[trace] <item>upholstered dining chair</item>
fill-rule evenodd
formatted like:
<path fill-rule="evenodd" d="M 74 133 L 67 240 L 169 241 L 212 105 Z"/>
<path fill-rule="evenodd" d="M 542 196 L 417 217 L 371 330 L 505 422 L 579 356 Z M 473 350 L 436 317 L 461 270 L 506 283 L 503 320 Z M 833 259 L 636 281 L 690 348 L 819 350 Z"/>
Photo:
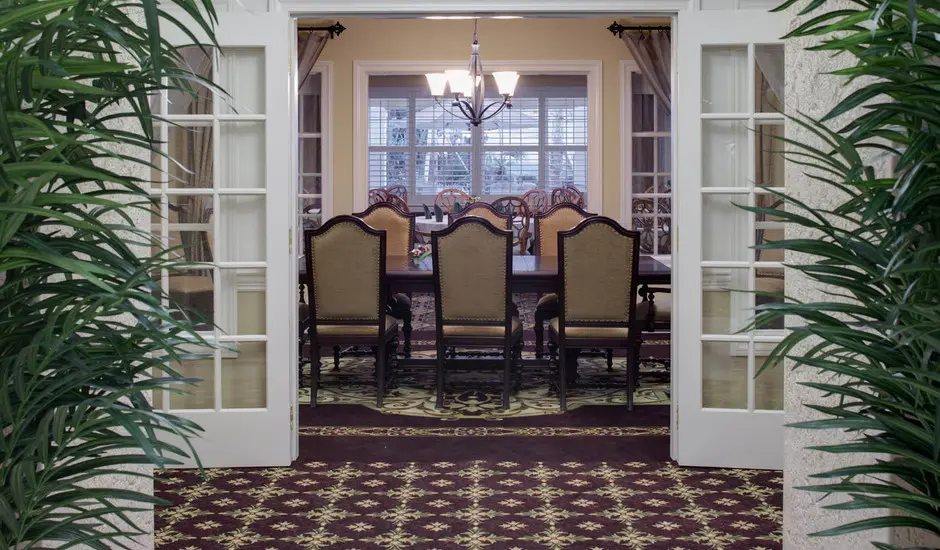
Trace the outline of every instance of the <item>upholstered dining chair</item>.
<path fill-rule="evenodd" d="M 396 185 L 385 188 L 385 190 L 388 196 L 395 196 L 401 199 L 407 205 L 408 197 L 408 188 L 404 185 Z"/>
<path fill-rule="evenodd" d="M 549 322 L 549 346 L 551 359 L 557 366 L 559 397 L 561 410 L 566 411 L 567 367 L 571 356 L 567 353 L 570 348 L 610 348 L 627 350 L 627 410 L 633 409 L 633 395 L 637 373 L 636 344 L 639 333 L 636 323 L 637 286 L 639 258 L 639 233 L 625 229 L 612 219 L 600 215 L 583 220 L 573 229 L 558 233 L 558 271 L 560 278 L 558 315 Z"/>
<path fill-rule="evenodd" d="M 368 346 L 374 350 L 376 359 L 377 406 L 381 407 L 390 377 L 389 359 L 397 348 L 398 324 L 394 318 L 386 315 L 386 231 L 369 227 L 366 222 L 354 216 L 343 215 L 334 217 L 317 229 L 303 232 L 307 266 L 307 286 L 310 290 L 307 322 L 311 353 L 311 406 L 316 406 L 320 379 L 320 348 L 339 345 Z"/>
<path fill-rule="evenodd" d="M 434 204 L 442 209 L 445 214 L 450 214 L 455 204 L 459 202 L 462 206 L 466 206 L 469 202 L 469 195 L 461 189 L 453 188 L 449 188 L 441 191 L 435 196 Z"/>
<path fill-rule="evenodd" d="M 371 228 L 386 230 L 386 252 L 388 256 L 408 257 L 415 241 L 416 214 L 403 210 L 390 201 L 374 204 L 362 212 L 352 215 L 365 221 Z M 402 330 L 404 337 L 403 353 L 406 357 L 410 357 L 411 351 L 412 318 L 411 299 L 407 294 L 397 293 L 389 297 L 388 304 L 390 315 L 402 321 Z M 334 364 L 338 365 L 338 353 L 334 348 Z"/>
<path fill-rule="evenodd" d="M 485 219 L 500 229 L 512 229 L 513 214 L 508 214 L 497 210 L 493 205 L 480 201 L 468 205 L 468 206 L 459 212 L 450 214 L 450 220 L 453 221 L 467 217 L 476 217 Z"/>
<path fill-rule="evenodd" d="M 508 196 L 494 200 L 491 204 L 497 212 L 510 213 L 512 217 L 512 229 L 516 234 L 514 245 L 519 246 L 519 254 L 525 254 L 530 236 L 531 212 L 527 204 L 522 197 Z"/>
<path fill-rule="evenodd" d="M 446 370 L 451 367 L 459 367 L 460 360 L 453 354 L 448 356 L 446 351 L 448 347 L 501 348 L 503 358 L 503 375 L 502 408 L 508 410 L 514 372 L 519 375 L 517 367 L 521 365 L 522 325 L 514 310 L 511 298 L 512 252 L 512 231 L 498 228 L 485 219 L 469 216 L 457 220 L 443 230 L 432 233 L 432 256 L 435 296 L 437 351 L 437 388 L 436 405 L 439 409 L 444 403 Z"/>
<path fill-rule="evenodd" d="M 552 257 L 558 255 L 557 236 L 559 232 L 571 229 L 583 220 L 596 215 L 587 212 L 572 203 L 561 203 L 553 206 L 544 213 L 535 215 L 534 220 L 534 244 L 533 251 L 535 255 Z M 558 315 L 558 294 L 551 293 L 543 296 L 538 300 L 534 317 L 535 346 L 536 358 L 542 358 L 544 346 L 544 323 Z M 612 356 L 608 361 L 612 365 Z"/>
<path fill-rule="evenodd" d="M 545 190 L 541 189 L 532 189 L 522 194 L 522 199 L 527 205 L 530 211 L 530 215 L 534 215 L 544 213 L 547 209 L 549 205 L 549 197 Z"/>

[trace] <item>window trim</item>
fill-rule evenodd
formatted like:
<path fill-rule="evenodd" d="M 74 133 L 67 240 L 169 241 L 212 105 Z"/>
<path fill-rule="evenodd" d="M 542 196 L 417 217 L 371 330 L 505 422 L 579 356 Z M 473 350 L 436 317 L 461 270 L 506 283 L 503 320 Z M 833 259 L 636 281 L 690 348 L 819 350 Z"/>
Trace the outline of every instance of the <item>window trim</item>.
<path fill-rule="evenodd" d="M 603 209 L 602 121 L 603 105 L 602 63 L 598 60 L 573 60 L 569 61 L 537 60 L 522 61 L 501 60 L 486 62 L 486 71 L 515 70 L 522 74 L 554 74 L 585 75 L 587 79 L 588 119 L 587 149 L 588 155 L 587 163 L 588 173 L 587 188 L 588 210 L 600 213 Z M 422 74 L 466 65 L 466 60 L 448 61 L 363 61 L 355 60 L 353 64 L 353 144 L 353 206 L 356 211 L 364 210 L 368 203 L 368 123 L 369 77 L 373 75 L 407 75 Z"/>

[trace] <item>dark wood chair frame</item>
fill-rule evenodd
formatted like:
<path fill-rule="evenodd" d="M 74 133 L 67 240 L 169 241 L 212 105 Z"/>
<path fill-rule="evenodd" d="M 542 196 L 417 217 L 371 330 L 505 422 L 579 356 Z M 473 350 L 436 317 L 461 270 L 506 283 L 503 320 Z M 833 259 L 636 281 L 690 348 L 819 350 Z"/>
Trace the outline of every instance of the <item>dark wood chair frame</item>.
<path fill-rule="evenodd" d="M 384 188 L 377 188 L 368 190 L 368 204 L 374 204 L 379 202 L 383 202 L 387 201 L 388 193 Z"/>
<path fill-rule="evenodd" d="M 544 189 L 531 189 L 525 192 L 521 197 L 528 207 L 532 216 L 545 212 L 549 206 L 550 197 Z M 530 199 L 530 197 L 539 197 L 536 199 Z"/>
<path fill-rule="evenodd" d="M 377 204 L 385 203 L 390 204 L 408 213 L 410 209 L 405 199 L 398 195 L 388 192 L 387 192 L 385 196 L 385 200 Z"/>
<path fill-rule="evenodd" d="M 522 218 L 521 226 L 518 231 L 518 237 L 514 237 L 515 239 L 514 245 L 518 245 L 520 254 L 525 254 L 530 237 L 529 232 L 529 227 L 532 217 L 532 213 L 528 205 L 522 197 L 518 196 L 505 196 L 492 201 L 491 205 L 498 211 L 501 206 L 504 208 L 508 205 L 512 210 L 512 214 L 513 218 L 518 217 Z M 516 230 L 513 224 L 513 219 L 510 219 L 511 228 L 515 234 Z"/>
<path fill-rule="evenodd" d="M 415 241 L 416 231 L 416 214 L 409 211 L 398 206 L 392 201 L 375 203 L 363 211 L 351 214 L 360 219 L 364 218 L 374 211 L 380 208 L 389 208 L 393 210 L 395 214 L 408 219 L 408 241 L 412 247 Z M 403 349 L 403 353 L 405 357 L 411 357 L 412 314 L 411 310 L 395 309 L 392 305 L 387 303 L 387 312 L 393 316 L 402 320 L 402 330 L 404 338 Z M 338 369 L 339 355 L 334 348 L 334 369 Z M 408 295 L 409 299 L 412 295 Z"/>
<path fill-rule="evenodd" d="M 386 193 L 390 196 L 395 196 L 403 200 L 407 205 L 408 195 L 408 188 L 404 185 L 396 185 L 385 188 Z"/>
<path fill-rule="evenodd" d="M 432 259 L 435 293 L 436 335 L 437 358 L 436 381 L 437 385 L 436 406 L 441 409 L 444 400 L 447 363 L 452 361 L 456 365 L 459 361 L 454 354 L 448 358 L 446 354 L 447 347 L 502 347 L 503 365 L 502 409 L 508 409 L 512 386 L 514 370 L 517 376 L 521 376 L 522 329 L 517 340 L 513 341 L 512 321 L 514 310 L 511 291 L 513 234 L 511 230 L 497 228 L 487 220 L 471 216 L 456 220 L 443 230 L 432 232 Z M 505 255 L 506 266 L 505 287 L 505 337 L 490 339 L 451 337 L 445 340 L 444 333 L 444 324 L 451 324 L 465 326 L 493 326 L 492 322 L 467 320 L 445 322 L 442 313 L 440 260 L 439 249 L 439 239 L 453 233 L 465 225 L 478 224 L 493 234 L 504 236 L 506 240 Z"/>
<path fill-rule="evenodd" d="M 456 188 L 448 188 L 440 191 L 435 195 L 434 204 L 441 207 L 445 214 L 450 214 L 454 204 L 461 198 L 469 202 L 470 197 L 464 190 Z"/>
<path fill-rule="evenodd" d="M 541 231 L 540 233 L 541 220 L 551 215 L 560 210 L 567 209 L 575 210 L 585 218 L 589 218 L 597 216 L 597 214 L 589 213 L 575 203 L 567 202 L 562 202 L 551 206 L 544 214 L 538 214 L 534 216 L 534 244 L 533 251 L 535 255 L 540 255 Z M 536 358 L 542 359 L 544 352 L 544 323 L 550 320 L 545 314 L 536 310 L 534 318 L 535 346 Z M 613 359 L 613 349 L 608 349 L 604 354 L 607 361 L 608 372 L 612 371 Z"/>
<path fill-rule="evenodd" d="M 570 185 L 568 186 L 554 188 L 551 193 L 551 205 L 570 203 L 574 204 L 579 207 L 584 208 L 585 204 L 583 193 L 576 188 Z"/>
<path fill-rule="evenodd" d="M 472 212 L 476 210 L 487 210 L 505 221 L 505 226 L 499 229 L 512 230 L 512 226 L 513 216 L 499 211 L 492 205 L 486 202 L 478 201 L 471 204 L 457 213 L 451 213 L 449 219 L 452 225 L 455 221 L 469 217 L 473 217 Z"/>
<path fill-rule="evenodd" d="M 639 332 L 636 321 L 636 309 L 638 282 L 639 250 L 639 232 L 628 230 L 612 219 L 601 216 L 595 216 L 582 221 L 573 229 L 558 233 L 558 245 L 559 301 L 557 345 L 549 344 L 551 361 L 557 361 L 558 369 L 558 385 L 561 411 L 567 411 L 567 363 L 570 358 L 568 351 L 568 341 L 565 334 L 568 324 L 565 318 L 565 272 L 564 267 L 565 251 L 565 240 L 578 234 L 594 224 L 606 224 L 621 235 L 634 239 L 630 295 L 631 301 L 627 319 L 623 321 L 597 321 L 588 323 L 580 322 L 570 325 L 578 327 L 626 327 L 630 329 L 626 340 L 603 338 L 573 340 L 579 347 L 614 348 L 622 348 L 627 350 L 627 406 L 632 412 L 637 371 L 637 355 L 635 351 L 638 344 Z"/>
<path fill-rule="evenodd" d="M 397 348 L 397 329 L 392 337 L 388 338 L 386 327 L 386 305 L 387 300 L 386 265 L 386 231 L 372 228 L 359 218 L 349 215 L 340 215 L 332 218 L 318 228 L 304 231 L 304 243 L 307 265 L 307 283 L 309 291 L 309 312 L 306 324 L 311 352 L 311 407 L 316 407 L 320 380 L 320 347 L 343 345 L 370 346 L 373 350 L 376 358 L 377 406 L 382 408 L 385 391 L 392 378 L 393 365 L 389 365 L 389 359 Z M 339 223 L 353 223 L 368 234 L 380 237 L 378 330 L 376 335 L 368 336 L 320 337 L 317 332 L 316 294 L 314 285 L 311 246 L 311 239 L 328 231 Z M 366 320 L 329 320 L 330 325 L 370 326 L 376 321 Z"/>

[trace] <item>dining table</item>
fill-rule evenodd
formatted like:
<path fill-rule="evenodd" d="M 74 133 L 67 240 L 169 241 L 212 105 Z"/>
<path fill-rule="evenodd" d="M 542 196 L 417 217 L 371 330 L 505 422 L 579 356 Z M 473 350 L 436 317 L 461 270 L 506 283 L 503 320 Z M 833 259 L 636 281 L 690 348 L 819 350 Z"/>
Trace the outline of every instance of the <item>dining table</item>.
<path fill-rule="evenodd" d="M 558 276 L 558 260 L 557 256 L 516 255 L 512 257 L 512 292 L 541 294 L 557 292 L 559 283 Z M 388 295 L 395 293 L 434 293 L 433 265 L 431 256 L 420 260 L 409 256 L 390 256 L 386 260 L 386 283 L 388 287 Z M 671 268 L 649 255 L 640 255 L 638 269 L 638 286 L 670 284 L 671 279 Z M 307 282 L 306 271 L 306 263 L 302 256 L 298 261 L 299 280 L 302 301 L 304 297 Z"/>
<path fill-rule="evenodd" d="M 558 292 L 559 281 L 558 272 L 558 256 L 513 255 L 512 260 L 512 271 L 511 284 L 513 293 L 526 294 L 545 294 Z M 390 256 L 386 260 L 386 273 L 387 295 L 398 293 L 434 293 L 433 262 L 431 256 L 420 260 L 409 256 Z M 665 264 L 648 255 L 640 255 L 638 269 L 638 286 L 642 295 L 642 288 L 652 285 L 662 285 L 671 283 L 671 268 Z M 432 357 L 405 357 L 398 360 L 400 367 L 417 368 L 433 368 L 436 364 L 436 359 Z M 298 261 L 301 301 L 304 301 L 305 289 L 307 284 L 306 263 L 302 256 Z M 548 359 L 525 358 L 522 366 L 547 366 Z M 576 376 L 577 363 L 575 354 L 574 368 L 569 371 L 569 376 Z"/>

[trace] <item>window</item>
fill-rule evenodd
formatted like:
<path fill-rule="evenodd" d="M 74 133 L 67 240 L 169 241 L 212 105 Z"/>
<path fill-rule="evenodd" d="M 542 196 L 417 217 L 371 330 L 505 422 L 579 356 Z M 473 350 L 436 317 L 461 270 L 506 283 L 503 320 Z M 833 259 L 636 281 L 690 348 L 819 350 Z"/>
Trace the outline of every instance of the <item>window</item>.
<path fill-rule="evenodd" d="M 671 123 L 670 110 L 657 99 L 641 73 L 634 70 L 631 74 L 631 102 L 632 114 L 631 143 L 632 150 L 631 195 L 631 213 L 634 229 L 640 232 L 641 253 L 665 256 L 671 255 L 671 216 L 672 212 L 671 195 L 672 176 L 671 171 Z"/>
<path fill-rule="evenodd" d="M 588 183 L 588 151 L 587 77 L 583 75 L 546 76 L 528 75 L 521 78 L 510 108 L 475 128 L 461 117 L 453 115 L 448 101 L 443 100 L 446 110 L 429 95 L 423 75 L 391 76 L 369 76 L 368 144 L 369 148 L 368 180 L 370 189 L 398 185 L 407 186 L 411 204 L 430 203 L 440 190 L 456 187 L 470 194 L 490 199 L 507 195 L 518 195 L 535 188 L 551 189 L 571 184 L 586 194 Z M 499 97 L 494 85 L 487 76 L 487 103 Z"/>

